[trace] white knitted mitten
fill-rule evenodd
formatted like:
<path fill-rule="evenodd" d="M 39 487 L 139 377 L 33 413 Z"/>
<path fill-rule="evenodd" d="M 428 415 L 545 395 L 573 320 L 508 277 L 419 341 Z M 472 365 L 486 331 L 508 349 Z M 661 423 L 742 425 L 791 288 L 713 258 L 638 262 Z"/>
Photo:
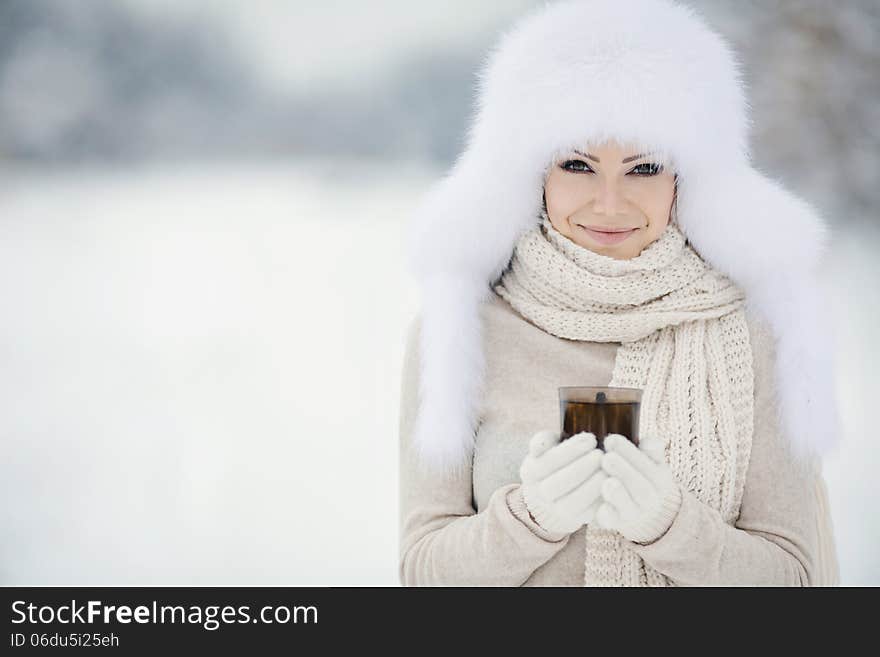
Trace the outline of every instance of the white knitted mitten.
<path fill-rule="evenodd" d="M 545 430 L 535 434 L 530 441 L 528 453 L 520 466 L 521 488 L 524 502 L 529 512 L 540 526 L 549 531 L 560 533 L 571 533 L 592 520 L 601 502 L 601 486 L 608 476 L 601 468 L 603 453 L 598 447 L 594 434 L 583 432 L 561 442 L 559 432 Z"/>
<path fill-rule="evenodd" d="M 602 460 L 602 469 L 610 476 L 603 484 L 601 492 L 603 501 L 596 515 L 596 524 L 602 528 L 615 530 L 632 542 L 643 544 L 651 543 L 661 537 L 673 523 L 681 505 L 681 489 L 664 459 L 662 443 L 655 438 L 642 439 L 638 448 L 620 434 L 609 434 L 604 441 L 605 453 Z"/>

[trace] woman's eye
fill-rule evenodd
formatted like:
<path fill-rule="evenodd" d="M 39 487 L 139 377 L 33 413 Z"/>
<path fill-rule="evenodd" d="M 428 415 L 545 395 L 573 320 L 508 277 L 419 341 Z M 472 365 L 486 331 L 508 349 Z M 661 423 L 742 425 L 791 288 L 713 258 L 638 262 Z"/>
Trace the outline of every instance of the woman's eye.
<path fill-rule="evenodd" d="M 561 166 L 564 169 L 568 171 L 581 172 L 594 172 L 587 163 L 580 160 L 569 160 L 564 162 Z"/>
<path fill-rule="evenodd" d="M 642 163 L 633 168 L 630 173 L 634 173 L 637 175 L 642 175 L 651 176 L 656 175 L 663 169 L 662 165 L 655 163 Z"/>

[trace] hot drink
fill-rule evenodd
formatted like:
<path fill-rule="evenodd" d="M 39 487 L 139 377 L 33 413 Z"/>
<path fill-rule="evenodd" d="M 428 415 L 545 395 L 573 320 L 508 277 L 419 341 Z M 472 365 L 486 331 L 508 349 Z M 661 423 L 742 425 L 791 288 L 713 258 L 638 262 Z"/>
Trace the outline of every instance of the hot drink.
<path fill-rule="evenodd" d="M 559 389 L 561 426 L 562 424 L 561 439 L 564 440 L 583 431 L 591 432 L 596 436 L 598 448 L 604 449 L 603 444 L 604 438 L 609 434 L 614 433 L 622 435 L 638 446 L 638 437 L 641 390 L 628 388 L 594 387 L 568 387 Z"/>

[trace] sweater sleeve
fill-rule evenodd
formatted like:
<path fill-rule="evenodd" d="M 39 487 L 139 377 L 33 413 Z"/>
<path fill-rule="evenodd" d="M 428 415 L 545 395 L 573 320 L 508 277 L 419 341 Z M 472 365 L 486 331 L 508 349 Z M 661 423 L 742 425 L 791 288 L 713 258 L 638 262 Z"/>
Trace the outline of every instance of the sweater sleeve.
<path fill-rule="evenodd" d="M 724 585 L 801 586 L 815 585 L 818 574 L 817 556 L 819 543 L 817 515 L 819 511 L 815 491 L 821 470 L 816 459 L 800 458 L 794 453 L 777 417 L 774 338 L 768 326 L 757 319 L 750 319 L 749 323 L 754 357 L 755 422 L 753 440 L 739 517 L 733 526 L 724 522 L 718 511 L 704 504 L 690 492 L 682 490 L 682 505 L 671 526 L 663 536 L 648 545 L 631 544 L 634 550 L 649 564 L 680 585 Z"/>
<path fill-rule="evenodd" d="M 435 473 L 422 466 L 412 440 L 418 404 L 419 376 L 419 317 L 410 326 L 404 358 L 400 408 L 399 451 L 399 578 L 403 586 L 518 586 L 523 584 L 537 568 L 554 556 L 569 541 L 569 535 L 549 532 L 530 520 L 518 482 L 504 485 L 494 491 L 484 509 L 477 513 L 473 499 L 472 463 L 455 473 Z"/>

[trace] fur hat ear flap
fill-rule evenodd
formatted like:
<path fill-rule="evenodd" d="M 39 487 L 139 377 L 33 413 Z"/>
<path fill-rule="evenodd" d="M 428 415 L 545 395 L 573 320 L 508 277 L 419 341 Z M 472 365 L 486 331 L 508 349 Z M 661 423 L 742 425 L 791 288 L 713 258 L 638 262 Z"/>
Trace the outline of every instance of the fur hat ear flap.
<path fill-rule="evenodd" d="M 715 179 L 704 177 L 695 184 L 692 176 L 684 176 L 678 202 L 679 222 L 693 247 L 711 265 L 731 278 L 746 291 L 747 306 L 770 325 L 776 340 L 775 376 L 780 420 L 796 451 L 802 455 L 826 453 L 837 444 L 839 425 L 835 395 L 833 359 L 834 334 L 828 318 L 828 298 L 821 278 L 823 265 L 829 250 L 830 232 L 826 222 L 808 203 L 753 168 L 745 166 Z"/>
<path fill-rule="evenodd" d="M 482 397 L 485 367 L 482 318 L 480 309 L 490 292 L 489 286 L 480 281 L 450 274 L 440 274 L 422 282 L 422 291 L 424 296 L 419 335 L 419 407 L 415 424 L 413 441 L 424 467 L 450 472 L 459 471 L 466 466 L 473 453 L 475 436 L 480 419 L 478 411 Z"/>
<path fill-rule="evenodd" d="M 409 267 L 419 285 L 422 299 L 420 339 L 420 408 L 416 421 L 414 441 L 425 464 L 446 470 L 462 467 L 472 453 L 484 374 L 481 308 L 491 293 L 490 283 L 499 276 L 508 262 L 519 234 L 538 222 L 538 211 L 541 201 L 541 176 L 511 162 L 500 162 L 498 155 L 474 145 L 456 163 L 450 172 L 428 191 L 417 208 L 407 234 Z"/>
<path fill-rule="evenodd" d="M 780 425 L 787 434 L 795 454 L 803 456 L 828 454 L 839 445 L 841 428 L 836 393 L 833 352 L 836 339 L 828 308 L 829 297 L 818 273 L 800 275 L 781 275 L 777 280 L 767 284 L 763 294 L 754 294 L 748 301 L 754 307 L 759 307 L 761 314 L 769 320 L 776 338 L 775 381 Z"/>

